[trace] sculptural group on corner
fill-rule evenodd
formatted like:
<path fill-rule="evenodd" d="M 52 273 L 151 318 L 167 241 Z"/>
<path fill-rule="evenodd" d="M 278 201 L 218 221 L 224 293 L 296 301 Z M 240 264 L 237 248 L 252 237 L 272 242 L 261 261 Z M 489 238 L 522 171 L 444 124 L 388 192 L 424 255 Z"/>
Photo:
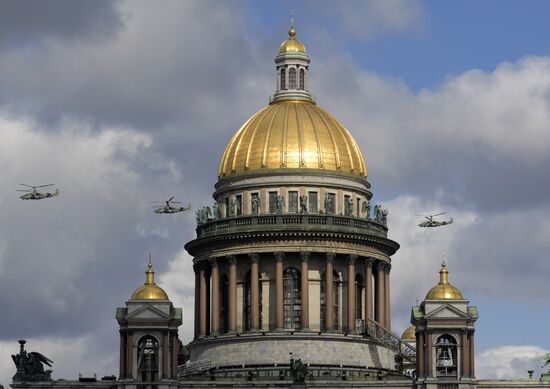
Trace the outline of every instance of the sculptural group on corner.
<path fill-rule="evenodd" d="M 13 381 L 24 382 L 35 382 L 52 381 L 51 376 L 52 370 L 45 370 L 44 365 L 51 367 L 53 362 L 43 355 L 37 352 L 33 352 L 27 353 L 24 347 L 26 340 L 19 340 L 20 348 L 20 352 L 16 355 L 11 355 L 17 369 L 16 373 L 13 377 Z"/>
<path fill-rule="evenodd" d="M 212 211 L 211 211 L 210 207 L 206 206 L 201 208 L 196 211 L 196 220 L 198 225 L 201 225 L 205 223 L 209 220 L 212 215 Z"/>
<path fill-rule="evenodd" d="M 293 384 L 304 384 L 305 380 L 307 376 L 307 368 L 300 359 L 296 359 L 291 356 L 290 361 L 290 372 L 293 380 Z"/>

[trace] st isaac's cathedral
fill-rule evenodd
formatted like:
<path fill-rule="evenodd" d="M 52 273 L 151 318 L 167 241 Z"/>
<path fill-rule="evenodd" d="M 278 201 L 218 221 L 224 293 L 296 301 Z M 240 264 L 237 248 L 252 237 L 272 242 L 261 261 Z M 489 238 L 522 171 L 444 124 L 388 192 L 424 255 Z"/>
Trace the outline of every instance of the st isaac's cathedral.
<path fill-rule="evenodd" d="M 185 246 L 192 256 L 195 279 L 194 339 L 184 347 L 178 339 L 178 328 L 182 323 L 182 310 L 173 306 L 164 290 L 155 284 L 152 264 L 148 265 L 145 284 L 134 291 L 126 305 L 115 312 L 120 334 L 120 364 L 118 377 L 82 376 L 79 381 L 51 380 L 46 360 L 26 351 L 22 340 L 20 353 L 14 356 L 17 367 L 12 388 L 82 388 L 159 389 L 227 387 L 274 387 L 435 388 L 439 389 L 494 388 L 550 388 L 548 380 L 491 381 L 477 379 L 475 371 L 475 324 L 479 313 L 449 281 L 449 272 L 444 261 L 439 272 L 439 282 L 428 291 L 424 300 L 411 310 L 411 325 L 400 337 L 392 333 L 390 309 L 392 256 L 400 245 L 388 237 L 387 211 L 370 202 L 372 194 L 364 158 L 353 136 L 335 117 L 318 106 L 309 90 L 309 55 L 292 26 L 275 57 L 276 89 L 267 106 L 250 117 L 229 141 L 221 159 L 214 194 L 215 206 L 197 211 L 196 238 Z"/>

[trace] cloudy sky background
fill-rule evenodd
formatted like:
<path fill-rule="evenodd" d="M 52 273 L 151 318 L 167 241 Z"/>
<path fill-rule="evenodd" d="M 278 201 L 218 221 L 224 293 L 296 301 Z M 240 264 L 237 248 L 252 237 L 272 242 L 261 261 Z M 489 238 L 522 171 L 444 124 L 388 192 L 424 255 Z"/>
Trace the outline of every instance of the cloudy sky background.
<path fill-rule="evenodd" d="M 9 355 L 18 351 L 17 339 L 28 339 L 28 349 L 41 352 L 54 360 L 54 377 L 72 379 L 85 370 L 102 375 L 118 374 L 118 333 L 114 313 L 143 281 L 147 255 L 151 250 L 158 283 L 165 288 L 174 304 L 185 308 L 180 337 L 189 342 L 193 329 L 193 280 L 190 258 L 182 247 L 195 236 L 193 212 L 169 216 L 152 214 L 149 201 L 175 197 L 196 207 L 211 204 L 218 161 L 229 138 L 246 119 L 265 104 L 274 87 L 274 56 L 288 29 L 288 10 L 295 9 L 298 34 L 311 55 L 311 90 L 320 105 L 334 114 L 354 134 L 366 159 L 376 201 L 389 209 L 390 236 L 401 244 L 392 267 L 392 323 L 397 334 L 408 325 L 411 306 L 437 282 L 441 252 L 446 251 L 451 280 L 480 311 L 476 334 L 477 377 L 525 377 L 528 368 L 541 372 L 538 356 L 550 349 L 550 314 L 548 253 L 550 249 L 550 29 L 546 19 L 550 4 L 542 1 L 519 2 L 353 1 L 344 2 L 312 1 L 164 1 L 160 4 L 142 1 L 1 1 L 0 5 L 0 308 L 0 383 L 7 385 L 16 371 Z M 59 198 L 23 203 L 15 191 L 22 184 L 58 184 L 62 193 Z M 456 224 L 436 230 L 417 229 L 418 213 L 445 211 L 454 217 Z"/>

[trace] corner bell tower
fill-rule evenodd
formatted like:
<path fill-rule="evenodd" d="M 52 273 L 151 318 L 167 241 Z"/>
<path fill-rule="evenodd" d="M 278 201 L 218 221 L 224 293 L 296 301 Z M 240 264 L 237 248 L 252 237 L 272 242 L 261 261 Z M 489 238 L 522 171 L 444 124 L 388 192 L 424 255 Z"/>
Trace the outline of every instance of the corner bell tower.
<path fill-rule="evenodd" d="M 444 259 L 440 271 L 440 282 L 430 290 L 421 304 L 412 308 L 411 322 L 416 328 L 416 364 L 417 388 L 436 389 L 443 379 L 445 383 L 457 388 L 474 388 L 476 384 L 474 350 L 474 325 L 478 317 L 477 307 L 469 305 L 469 301 L 463 298 L 462 293 L 448 281 L 448 271 Z"/>
<path fill-rule="evenodd" d="M 120 362 L 119 389 L 152 388 L 164 389 L 177 388 L 177 361 L 179 348 L 178 333 L 178 328 L 182 323 L 182 308 L 174 308 L 165 291 L 155 284 L 153 267 L 149 259 L 146 275 L 146 282 L 134 291 L 130 299 L 126 303 L 126 307 L 117 308 L 116 316 L 120 330 Z"/>

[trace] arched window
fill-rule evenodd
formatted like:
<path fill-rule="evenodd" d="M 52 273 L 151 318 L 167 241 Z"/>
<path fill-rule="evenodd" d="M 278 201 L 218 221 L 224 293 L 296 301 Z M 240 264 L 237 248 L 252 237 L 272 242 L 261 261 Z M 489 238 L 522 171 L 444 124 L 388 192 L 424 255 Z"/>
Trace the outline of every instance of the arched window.
<path fill-rule="evenodd" d="M 159 377 L 159 345 L 157 340 L 151 336 L 145 336 L 138 342 L 138 358 L 137 362 L 138 370 L 138 379 L 144 382 L 151 382 L 158 381 Z"/>
<path fill-rule="evenodd" d="M 300 90 L 304 90 L 305 88 L 305 73 L 304 69 L 300 69 L 299 76 L 299 88 Z"/>
<path fill-rule="evenodd" d="M 252 311 L 251 310 L 252 304 L 251 295 L 251 274 L 249 270 L 246 274 L 244 282 L 244 311 L 245 318 L 244 322 L 246 331 L 249 331 L 251 328 Z M 259 327 L 262 328 L 262 295 L 261 280 L 258 280 L 259 300 Z"/>
<path fill-rule="evenodd" d="M 334 326 L 331 330 L 338 330 L 339 326 L 339 297 L 339 286 L 340 282 L 338 273 L 335 271 L 333 271 L 333 305 L 332 309 L 333 321 Z M 320 312 L 321 330 L 325 331 L 329 330 L 325 327 L 326 322 L 326 274 L 324 271 L 321 276 L 321 281 Z"/>
<path fill-rule="evenodd" d="M 290 68 L 289 71 L 289 89 L 296 89 L 296 69 L 294 68 Z"/>
<path fill-rule="evenodd" d="M 281 69 L 280 74 L 280 89 L 282 90 L 286 90 L 286 74 L 285 69 Z"/>
<path fill-rule="evenodd" d="M 356 313 L 355 315 L 356 319 L 364 319 L 363 310 L 363 293 L 365 282 L 364 284 L 363 276 L 359 273 L 357 273 L 355 279 L 355 303 Z"/>
<path fill-rule="evenodd" d="M 224 333 L 228 332 L 228 328 L 229 308 L 228 304 L 229 298 L 228 294 L 229 288 L 229 282 L 227 274 L 222 274 L 220 281 L 221 301 L 220 314 L 221 332 Z"/>
<path fill-rule="evenodd" d="M 436 368 L 437 376 L 457 376 L 457 344 L 455 338 L 450 335 L 446 334 L 440 336 L 436 341 Z"/>
<path fill-rule="evenodd" d="M 301 328 L 301 295 L 300 272 L 295 268 L 290 267 L 285 269 L 283 279 L 283 294 L 284 298 L 283 302 L 284 314 L 284 329 L 297 329 Z"/>

